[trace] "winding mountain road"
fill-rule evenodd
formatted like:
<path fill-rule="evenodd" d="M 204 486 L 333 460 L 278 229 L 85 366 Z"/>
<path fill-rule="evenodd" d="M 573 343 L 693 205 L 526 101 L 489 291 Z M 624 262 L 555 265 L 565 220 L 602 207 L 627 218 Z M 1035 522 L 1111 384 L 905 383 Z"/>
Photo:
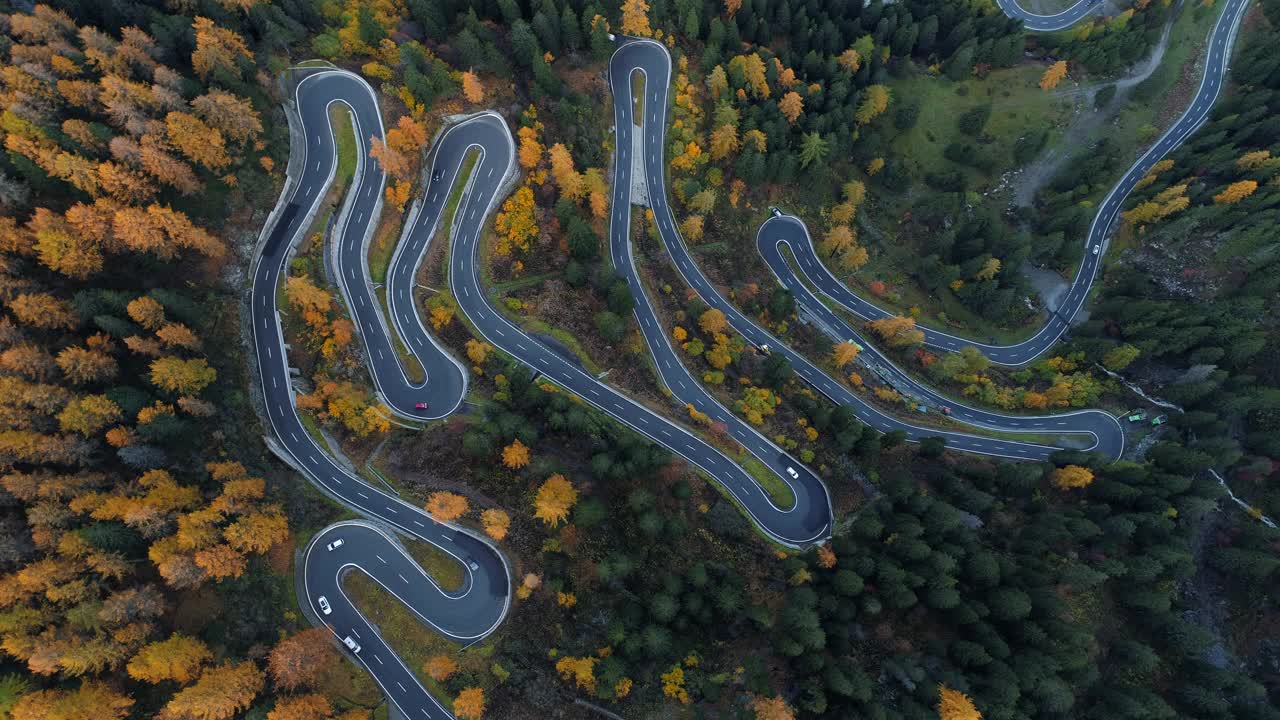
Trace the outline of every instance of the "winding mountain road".
<path fill-rule="evenodd" d="M 295 105 L 302 122 L 306 153 L 300 173 L 260 251 L 254 271 L 250 302 L 254 346 L 268 419 L 280 453 L 322 491 L 364 516 L 435 546 L 459 560 L 466 579 L 462 589 L 447 594 L 412 562 L 390 535 L 369 523 L 341 523 L 322 530 L 308 547 L 302 569 L 311 615 L 322 619 L 337 638 L 351 637 L 362 649 L 353 656 L 372 674 L 389 699 L 410 718 L 450 718 L 449 713 L 426 692 L 377 632 L 341 592 L 340 577 L 355 568 L 407 601 L 406 605 L 442 633 L 462 642 L 481 639 L 502 623 L 510 604 L 510 574 L 504 557 L 482 537 L 468 530 L 432 520 L 424 511 L 344 470 L 313 438 L 297 414 L 276 295 L 293 250 L 332 183 L 337 169 L 336 141 L 329 123 L 329 107 L 341 103 L 354 114 L 362 153 L 336 237 L 345 248 L 349 242 L 358 245 L 376 213 L 385 177 L 374 163 L 366 163 L 368 138 L 362 131 L 382 127 L 372 89 L 359 77 L 343 71 L 325 70 L 310 73 L 296 85 Z M 401 373 L 393 350 L 363 281 L 344 283 L 347 296 L 361 298 L 351 309 L 371 358 L 371 369 L 384 391 L 392 371 Z M 461 386 L 443 383 L 418 391 L 438 393 L 442 404 L 458 405 L 449 394 Z M 332 612 L 322 612 L 318 597 L 326 596 Z M 323 549 L 339 537 L 345 541 L 332 551 Z"/>
<path fill-rule="evenodd" d="M 1208 36 L 1204 73 L 1200 84 L 1187 109 L 1125 173 L 1103 200 L 1084 240 L 1085 250 L 1081 264 L 1059 307 L 1051 313 L 1049 319 L 1031 338 L 1012 345 L 991 345 L 921 325 L 916 326 L 925 334 L 925 345 L 941 351 L 956 351 L 966 346 L 974 346 L 995 363 L 1008 366 L 1024 366 L 1044 354 L 1062 337 L 1087 301 L 1122 206 L 1134 187 L 1154 165 L 1180 145 L 1205 122 L 1224 85 L 1233 46 L 1242 19 L 1249 5 L 1249 0 L 1229 0 Z M 788 248 L 808 281 L 822 293 L 853 314 L 865 320 L 881 319 L 893 314 L 856 294 L 837 278 L 820 259 L 811 237 L 799 220 L 792 218 L 783 223 L 766 220 L 759 235 L 758 249 L 775 275 L 781 278 L 794 278 L 794 269 L 781 254 L 781 248 Z M 1006 0 L 1000 5 L 1007 13 Z"/>
<path fill-rule="evenodd" d="M 484 226 L 516 172 L 514 143 L 504 120 L 492 111 L 471 116 L 442 134 L 430 154 L 431 180 L 408 216 L 407 229 L 389 265 L 384 291 L 389 324 L 368 268 L 368 243 L 380 213 L 385 177 L 376 163 L 367 162 L 370 137 L 384 136 L 375 94 L 364 80 L 346 71 L 301 69 L 294 100 L 301 123 L 303 162 L 279 208 L 254 265 L 250 320 L 266 410 L 277 452 L 325 493 L 369 519 L 336 523 L 317 533 L 307 547 L 300 570 L 310 612 L 336 635 L 361 646 L 354 656 L 406 718 L 451 718 L 344 593 L 342 579 L 347 573 L 362 572 L 403 602 L 421 621 L 458 642 L 478 642 L 500 625 L 510 607 L 511 573 L 503 554 L 477 532 L 433 520 L 422 510 L 344 470 L 312 437 L 297 414 L 277 298 L 291 255 L 335 179 L 338 157 L 328 110 L 337 103 L 353 113 L 359 157 L 330 249 L 343 297 L 360 334 L 378 394 L 399 417 L 420 420 L 441 419 L 458 409 L 467 389 L 467 370 L 426 332 L 413 302 L 415 274 L 439 225 L 452 186 L 467 183 L 453 220 L 449 260 L 450 284 L 463 314 L 489 342 L 605 413 L 693 463 L 730 492 L 761 531 L 780 543 L 800 548 L 828 538 L 833 520 L 827 491 L 819 478 L 720 405 L 684 368 L 643 289 L 632 258 L 629 225 L 631 132 L 642 132 L 645 180 L 664 244 L 678 270 L 711 307 L 719 307 L 748 341 L 785 354 L 802 378 L 836 402 L 853 405 L 864 422 L 883 431 L 903 429 L 912 440 L 940 434 L 954 449 L 1015 458 L 1043 458 L 1057 448 L 918 427 L 879 412 L 754 324 L 723 299 L 693 263 L 675 227 L 665 196 L 663 144 L 671 59 L 663 46 L 649 41 L 625 40 L 610 62 L 618 140 L 609 254 L 636 296 L 636 316 L 662 380 L 678 399 L 724 423 L 743 446 L 791 487 L 796 503 L 788 509 L 776 506 L 752 476 L 701 437 L 603 383 L 516 326 L 495 309 L 479 280 L 478 247 Z M 1099 214 L 1109 229 L 1133 184 L 1162 156 L 1200 126 L 1218 92 L 1245 0 L 1231 0 L 1211 39 L 1213 63 L 1192 107 L 1108 196 Z M 794 276 L 778 249 L 787 244 L 805 269 L 820 280 L 823 268 L 815 255 L 807 266 L 802 249 L 813 245 L 798 219 L 774 218 L 761 227 L 761 249 L 771 247 L 782 263 L 769 265 L 806 308 L 837 328 L 843 323 Z M 999 416 L 965 407 L 964 422 L 1009 432 L 1074 432 L 1093 437 L 1093 449 L 1117 457 L 1124 445 L 1093 412 L 1074 413 L 1043 419 L 1063 426 L 1034 425 L 1040 418 Z M 428 542 L 461 564 L 465 581 L 459 590 L 446 592 L 417 565 L 391 531 Z M 1000 7 L 1038 31 L 1064 28 L 1093 10 L 1095 0 L 1083 0 L 1057 16 L 1035 16 L 1003 0 Z M 652 115 L 633 125 L 630 73 L 644 72 Z M 410 382 L 401 364 L 391 328 L 424 369 L 424 381 Z M 842 285 L 826 272 L 831 284 L 813 283 L 839 301 Z M 469 178 L 460 177 L 468 152 L 479 154 Z M 935 333 L 930 342 L 945 348 L 948 336 Z M 1079 274 L 1095 275 L 1097 258 Z M 1084 303 L 1085 283 L 1075 308 Z M 869 347 L 867 357 L 884 359 Z"/>
<path fill-rule="evenodd" d="M 752 344 L 785 356 L 800 377 L 834 403 L 851 406 L 861 421 L 882 432 L 903 431 L 910 442 L 940 436 L 950 448 L 972 453 L 1019 459 L 1044 460 L 1061 447 L 1046 444 L 983 436 L 919 425 L 887 414 L 753 322 L 722 295 L 696 265 L 678 231 L 665 191 L 665 161 L 663 155 L 671 61 L 665 46 L 650 40 L 626 38 L 610 60 L 610 78 L 618 136 L 610 242 L 612 260 L 632 287 L 637 303 L 637 315 L 649 346 L 665 364 L 667 354 L 674 356 L 666 332 L 656 320 L 630 261 L 629 205 L 622 203 L 631 187 L 632 163 L 627 154 L 633 143 L 631 132 L 641 132 L 646 189 L 662 243 L 679 273 L 707 305 L 723 311 L 730 325 Z M 1009 416 L 975 409 L 938 396 L 934 391 L 903 374 L 870 346 L 863 352 L 882 361 L 900 388 L 910 388 L 911 394 L 956 408 L 953 417 L 960 422 L 1010 434 L 1080 434 L 1089 439 L 1086 448 L 1118 459 L 1124 448 L 1123 429 L 1115 418 L 1101 411 L 1084 411 L 1051 416 Z M 780 275 L 781 283 L 795 294 L 806 309 L 818 310 L 833 325 L 843 329 L 850 340 L 857 335 L 819 302 L 814 302 L 801 282 Z M 644 117 L 639 125 L 634 124 L 631 76 L 635 72 L 645 77 Z M 664 376 L 664 382 L 675 392 L 682 390 Z"/>

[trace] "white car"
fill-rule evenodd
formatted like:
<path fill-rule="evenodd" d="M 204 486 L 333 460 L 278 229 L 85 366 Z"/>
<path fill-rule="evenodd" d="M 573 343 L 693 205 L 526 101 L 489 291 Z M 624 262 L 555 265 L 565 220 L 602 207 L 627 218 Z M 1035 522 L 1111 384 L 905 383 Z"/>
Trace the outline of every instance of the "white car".
<path fill-rule="evenodd" d="M 1094 255 L 1098 255 L 1100 251 L 1100 245 L 1095 245 L 1092 251 Z"/>
<path fill-rule="evenodd" d="M 467 563 L 470 570 L 474 572 L 479 570 L 479 565 L 473 560 Z"/>
<path fill-rule="evenodd" d="M 331 542 L 327 546 L 327 550 L 332 551 L 344 544 L 344 539 L 339 538 Z"/>
<path fill-rule="evenodd" d="M 786 472 L 794 479 L 799 479 L 799 474 L 792 466 L 786 466 Z"/>
<path fill-rule="evenodd" d="M 344 645 L 350 649 L 354 653 L 359 653 L 361 649 L 361 646 L 353 640 L 351 636 L 346 636 L 343 640 Z"/>
<path fill-rule="evenodd" d="M 317 603 L 324 615 L 329 615 L 333 611 L 330 604 L 325 596 L 318 596 Z"/>

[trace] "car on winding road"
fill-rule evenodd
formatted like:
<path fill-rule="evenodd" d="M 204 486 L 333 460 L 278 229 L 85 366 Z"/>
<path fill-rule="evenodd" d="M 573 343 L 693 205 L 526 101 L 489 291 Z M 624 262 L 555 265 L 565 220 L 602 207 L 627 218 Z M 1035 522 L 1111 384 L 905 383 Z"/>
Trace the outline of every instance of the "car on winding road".
<path fill-rule="evenodd" d="M 344 645 L 354 653 L 358 654 L 361 650 L 361 646 L 353 640 L 351 636 L 345 636 L 343 640 Z"/>
<path fill-rule="evenodd" d="M 332 551 L 342 546 L 344 542 L 342 538 L 338 538 L 333 541 L 327 544 L 327 550 Z"/>
<path fill-rule="evenodd" d="M 331 614 L 332 610 L 331 606 L 326 597 L 322 595 L 317 598 L 317 603 L 324 615 L 327 615 Z"/>

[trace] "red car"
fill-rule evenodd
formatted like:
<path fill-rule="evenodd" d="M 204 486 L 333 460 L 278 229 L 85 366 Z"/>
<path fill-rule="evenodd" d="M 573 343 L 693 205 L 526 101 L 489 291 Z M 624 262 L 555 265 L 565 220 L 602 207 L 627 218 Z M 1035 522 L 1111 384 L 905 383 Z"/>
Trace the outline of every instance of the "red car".
<path fill-rule="evenodd" d="M 429 408 L 428 403 L 424 402 L 419 402 L 415 403 L 415 410 L 425 410 Z"/>

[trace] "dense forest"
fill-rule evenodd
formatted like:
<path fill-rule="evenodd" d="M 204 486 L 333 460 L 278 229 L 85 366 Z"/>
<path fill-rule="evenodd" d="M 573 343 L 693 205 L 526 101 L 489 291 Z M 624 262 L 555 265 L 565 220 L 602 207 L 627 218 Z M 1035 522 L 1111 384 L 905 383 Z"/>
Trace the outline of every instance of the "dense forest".
<path fill-rule="evenodd" d="M 911 240 L 925 242 L 916 279 L 1003 323 L 1025 319 L 1023 260 L 1070 266 L 1087 212 L 1080 201 L 1118 176 L 1129 150 L 1105 143 L 1078 156 L 1042 193 L 1031 233 L 974 200 L 972 171 L 1030 159 L 1047 140 L 1031 133 L 994 161 L 989 104 L 947 119 L 962 136 L 944 150 L 949 165 L 923 168 L 887 150 L 928 108 L 888 87 L 922 78 L 956 87 L 994 70 L 1017 70 L 1027 52 L 1106 75 L 1148 53 L 1172 10 L 1158 0 L 1061 35 L 1030 38 L 990 2 L 770 0 L 374 0 L 59 0 L 30 8 L 0 0 L 0 134 L 0 383 L 6 388 L 0 432 L 0 719 L 285 720 L 386 717 L 370 679 L 336 652 L 326 629 L 308 629 L 292 598 L 294 549 L 342 512 L 264 454 L 241 343 L 239 309 L 253 243 L 282 182 L 289 144 L 278 77 L 293 62 L 318 56 L 371 78 L 393 129 L 376 157 L 391 175 L 383 224 L 395 230 L 418 183 L 423 144 L 443 115 L 491 105 L 502 109 L 519 140 L 524 183 L 505 201 L 491 237 L 494 278 L 520 285 L 504 306 L 519 317 L 563 324 L 590 354 L 641 353 L 629 324 L 631 299 L 602 254 L 610 147 L 604 67 L 610 30 L 655 36 L 672 48 L 677 66 L 668 157 L 686 239 L 749 244 L 741 219 L 799 181 L 822 180 L 822 250 L 845 270 L 868 262 L 856 217 L 870 194 L 912 196 L 900 222 Z M 1280 400 L 1272 325 L 1280 144 L 1279 3 L 1266 0 L 1231 69 L 1236 90 L 1129 202 L 1099 298 L 1061 356 L 1104 363 L 1120 347 L 1139 351 L 1124 373 L 1184 409 L 1131 460 L 1111 463 L 1070 451 L 1040 465 L 950 455 L 936 441 L 910 447 L 814 397 L 784 363 L 747 354 L 680 288 L 664 290 L 704 378 L 762 390 L 778 440 L 829 478 L 842 527 L 830 545 L 798 556 L 769 545 L 700 473 L 471 339 L 446 290 L 418 307 L 426 322 L 471 366 L 480 409 L 413 434 L 370 419 L 368 374 L 312 246 L 295 261 L 286 296 L 307 324 L 293 359 L 317 382 L 299 405 L 361 461 L 388 440 L 382 466 L 411 494 L 483 529 L 513 557 L 517 599 L 507 623 L 478 648 L 442 647 L 414 620 L 405 654 L 432 647 L 420 675 L 445 700 L 477 687 L 488 717 L 549 717 L 586 698 L 626 717 L 1110 718 L 1276 719 L 1280 564 L 1274 532 L 1223 505 L 1214 468 L 1263 513 L 1280 516 L 1275 477 Z M 734 298 L 774 328 L 801 327 L 789 294 L 745 282 Z M 642 362 L 613 380 L 657 397 Z M 762 412 L 744 392 L 739 412 Z"/>

